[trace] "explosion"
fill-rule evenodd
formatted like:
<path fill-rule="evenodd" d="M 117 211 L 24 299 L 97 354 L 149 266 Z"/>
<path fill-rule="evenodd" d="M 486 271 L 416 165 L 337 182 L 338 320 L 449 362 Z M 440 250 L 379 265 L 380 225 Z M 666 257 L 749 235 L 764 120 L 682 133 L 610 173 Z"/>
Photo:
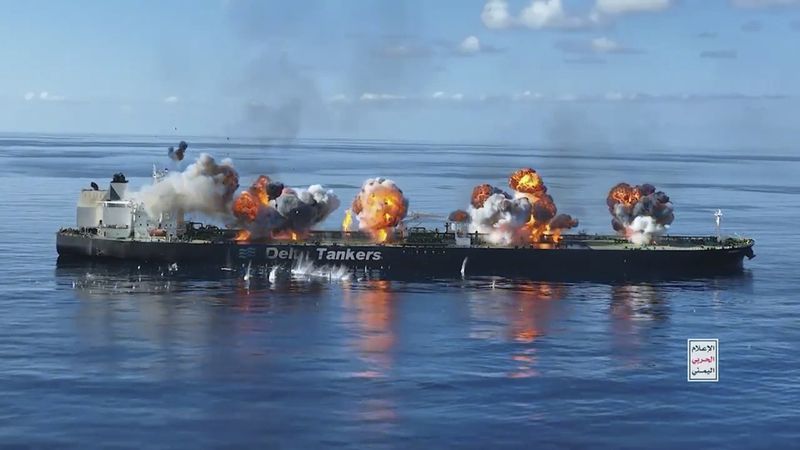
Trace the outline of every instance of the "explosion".
<path fill-rule="evenodd" d="M 132 196 L 135 200 L 144 203 L 147 214 L 151 217 L 156 217 L 163 212 L 180 211 L 187 213 L 202 213 L 213 217 L 230 218 L 230 204 L 234 194 L 239 186 L 239 178 L 231 160 L 226 159 L 218 163 L 209 155 L 204 153 L 199 156 L 197 160 L 182 172 L 173 172 L 156 183 L 146 186 Z"/>
<path fill-rule="evenodd" d="M 610 190 L 607 199 L 607 204 L 612 217 L 612 225 L 615 231 L 624 236 L 632 242 L 641 245 L 648 244 L 665 232 L 674 219 L 673 207 L 668 196 L 663 191 L 657 191 L 653 185 L 645 184 L 638 186 L 632 186 L 626 183 L 619 183 Z"/>
<path fill-rule="evenodd" d="M 356 214 L 359 222 L 359 228 L 370 233 L 378 242 L 385 242 L 388 238 L 389 230 L 397 226 L 407 214 L 408 206 L 408 200 L 393 181 L 384 178 L 366 179 L 361 190 L 354 199 L 351 208 L 352 212 Z"/>
<path fill-rule="evenodd" d="M 452 211 L 448 217 L 448 221 L 456 223 L 464 223 L 469 222 L 470 218 L 468 211 L 460 210 Z"/>
<path fill-rule="evenodd" d="M 528 168 L 523 168 L 513 173 L 509 179 L 509 185 L 514 191 L 536 195 L 546 193 L 546 187 L 543 183 L 540 176 L 534 169 Z"/>
<path fill-rule="evenodd" d="M 473 190 L 469 215 L 472 220 L 470 230 L 488 234 L 491 242 L 506 245 L 521 241 L 526 242 L 540 242 L 548 235 L 552 241 L 558 242 L 562 230 L 577 227 L 578 221 L 565 214 L 557 215 L 557 208 L 539 174 L 531 168 L 524 168 L 513 173 L 509 179 L 509 185 L 515 192 L 513 196 L 488 184 L 476 186 Z"/>
<path fill-rule="evenodd" d="M 184 141 L 180 141 L 177 151 L 174 147 L 170 146 L 168 150 L 168 157 L 175 161 L 183 161 L 185 152 L 189 145 Z"/>
<path fill-rule="evenodd" d="M 253 237 L 269 237 L 295 240 L 304 235 L 315 225 L 323 220 L 340 205 L 339 198 L 330 190 L 326 190 L 320 185 L 313 185 L 304 190 L 287 188 L 281 183 L 271 181 L 266 175 L 260 175 L 249 188 L 241 193 L 233 203 L 233 214 L 244 230 L 235 239 L 240 240 L 247 240 Z"/>
<path fill-rule="evenodd" d="M 476 186 L 473 190 L 471 200 L 471 205 L 475 208 L 482 208 L 488 198 L 495 194 L 501 194 L 509 198 L 508 194 L 497 188 L 488 184 L 483 184 Z"/>

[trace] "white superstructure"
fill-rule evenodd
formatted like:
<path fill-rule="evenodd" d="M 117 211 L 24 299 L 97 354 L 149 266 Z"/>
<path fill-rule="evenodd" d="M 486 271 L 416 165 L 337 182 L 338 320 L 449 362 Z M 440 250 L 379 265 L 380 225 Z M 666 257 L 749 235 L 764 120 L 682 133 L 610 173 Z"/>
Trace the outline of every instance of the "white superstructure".
<path fill-rule="evenodd" d="M 93 189 L 83 189 L 80 194 L 77 205 L 77 228 L 84 230 L 95 230 L 99 237 L 115 239 L 156 240 L 171 240 L 183 234 L 184 228 L 183 214 L 181 212 L 163 213 L 156 217 L 150 217 L 147 213 L 144 204 L 136 201 L 127 194 L 127 181 L 123 174 L 119 173 L 114 175 L 108 190 L 101 190 L 93 183 Z M 166 174 L 163 170 L 157 172 L 154 167 L 153 179 L 154 183 L 160 182 Z"/>

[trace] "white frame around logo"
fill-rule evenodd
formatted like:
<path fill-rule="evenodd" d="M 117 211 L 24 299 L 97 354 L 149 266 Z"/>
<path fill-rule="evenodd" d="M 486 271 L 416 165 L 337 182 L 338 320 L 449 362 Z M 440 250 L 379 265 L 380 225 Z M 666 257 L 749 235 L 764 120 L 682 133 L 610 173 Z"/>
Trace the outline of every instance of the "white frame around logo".
<path fill-rule="evenodd" d="M 687 381 L 692 382 L 719 382 L 719 339 L 687 339 Z M 693 353 L 692 349 L 693 345 L 705 345 L 703 346 L 713 345 L 713 352 L 711 352 L 713 357 L 713 363 L 706 363 L 706 366 L 713 368 L 714 378 L 702 377 L 697 377 L 697 375 L 692 376 L 692 361 Z M 709 354 L 709 351 L 705 351 L 701 354 L 705 355 Z M 696 357 L 700 355 L 695 352 Z"/>

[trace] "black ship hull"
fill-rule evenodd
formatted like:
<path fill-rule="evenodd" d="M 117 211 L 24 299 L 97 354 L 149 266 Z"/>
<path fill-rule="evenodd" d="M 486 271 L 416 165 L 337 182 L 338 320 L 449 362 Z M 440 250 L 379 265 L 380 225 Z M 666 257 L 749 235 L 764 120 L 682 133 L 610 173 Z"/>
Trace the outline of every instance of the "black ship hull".
<path fill-rule="evenodd" d="M 534 279 L 563 279 L 578 280 L 648 278 L 654 279 L 700 277 L 733 274 L 743 271 L 743 257 L 752 257 L 752 241 L 745 245 L 718 246 L 705 248 L 616 248 L 594 249 L 586 245 L 525 247 L 455 246 L 425 246 L 419 245 L 354 243 L 246 242 L 224 241 L 217 242 L 157 241 L 137 241 L 121 239 L 105 239 L 87 235 L 60 232 L 57 236 L 57 249 L 61 259 L 112 259 L 144 262 L 189 264 L 237 267 L 246 264 L 290 265 L 301 259 L 320 265 L 344 265 L 357 270 L 380 270 L 388 273 L 419 274 L 450 276 L 469 275 L 490 275 L 521 276 Z"/>

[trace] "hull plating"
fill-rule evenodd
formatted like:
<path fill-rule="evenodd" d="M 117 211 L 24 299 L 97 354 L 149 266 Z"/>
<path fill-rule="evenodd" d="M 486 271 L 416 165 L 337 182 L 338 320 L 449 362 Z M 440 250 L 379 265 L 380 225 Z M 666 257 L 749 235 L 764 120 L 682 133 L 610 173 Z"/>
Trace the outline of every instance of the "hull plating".
<path fill-rule="evenodd" d="M 105 239 L 78 235 L 59 233 L 57 237 L 57 247 L 60 257 L 66 259 L 110 259 L 146 262 L 158 262 L 235 267 L 244 263 L 289 265 L 301 257 L 320 265 L 343 265 L 357 269 L 377 269 L 387 272 L 395 272 L 459 276 L 463 270 L 466 275 L 516 275 L 540 279 L 593 279 L 693 277 L 736 273 L 742 270 L 744 257 L 752 254 L 752 245 L 729 248 L 685 249 L 648 249 L 534 248 L 461 247 L 359 244 L 255 243 L 219 242 L 149 242 Z"/>

